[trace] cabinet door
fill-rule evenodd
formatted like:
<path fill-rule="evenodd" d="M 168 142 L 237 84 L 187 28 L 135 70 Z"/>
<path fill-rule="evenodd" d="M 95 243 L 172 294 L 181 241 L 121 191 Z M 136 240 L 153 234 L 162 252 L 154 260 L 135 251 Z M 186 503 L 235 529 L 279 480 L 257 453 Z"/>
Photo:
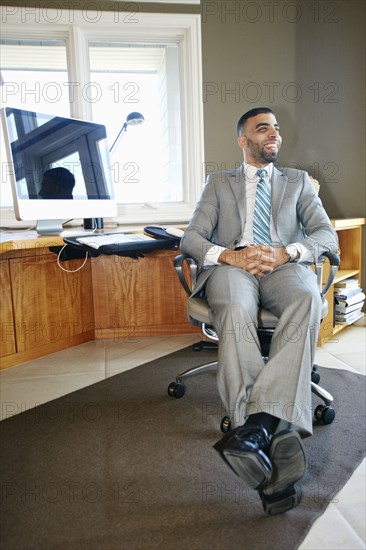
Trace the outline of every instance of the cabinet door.
<path fill-rule="evenodd" d="M 42 348 L 46 351 L 50 352 L 70 346 L 75 343 L 75 337 L 84 333 L 89 333 L 94 337 L 94 318 L 90 261 L 80 271 L 72 272 L 65 272 L 58 266 L 54 255 L 48 254 L 41 254 L 29 257 L 10 260 L 10 271 L 13 289 L 14 308 L 16 323 L 16 335 L 18 352 L 24 352 Z M 69 261 L 62 265 L 70 271 L 80 266 L 80 261 Z"/>
<path fill-rule="evenodd" d="M 1 304 L 1 356 L 4 357 L 16 353 L 13 309 L 10 280 L 9 267 L 9 260 L 0 260 L 0 282 Z"/>
<path fill-rule="evenodd" d="M 195 328 L 187 322 L 186 309 L 187 296 L 182 288 L 174 269 L 173 259 L 177 252 L 167 251 L 157 251 L 147 255 L 143 258 L 137 260 L 125 257 L 113 256 L 101 256 L 92 260 L 96 332 L 97 338 L 132 338 L 140 336 L 146 336 L 169 335 L 195 332 Z"/>

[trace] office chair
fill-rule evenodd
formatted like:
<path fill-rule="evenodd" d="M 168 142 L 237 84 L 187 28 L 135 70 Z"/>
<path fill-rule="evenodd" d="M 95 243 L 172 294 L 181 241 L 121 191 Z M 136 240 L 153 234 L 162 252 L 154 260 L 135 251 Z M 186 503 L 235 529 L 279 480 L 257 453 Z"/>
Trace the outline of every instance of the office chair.
<path fill-rule="evenodd" d="M 193 350 L 216 348 L 219 344 L 218 336 L 210 323 L 209 312 L 209 306 L 205 298 L 196 296 L 187 301 L 187 310 L 188 318 L 193 325 L 201 327 L 203 333 L 209 340 L 194 344 Z M 322 301 L 322 320 L 328 312 L 328 303 L 324 297 L 331 285 L 337 272 L 340 260 L 337 254 L 325 252 L 319 258 L 315 265 L 315 270 Z M 310 383 L 312 392 L 325 403 L 318 405 L 314 412 L 316 420 L 323 424 L 331 424 L 335 417 L 335 411 L 332 406 L 333 398 L 331 394 L 318 385 L 320 378 L 316 364 L 313 364 Z M 197 273 L 197 265 L 193 258 L 184 253 L 174 258 L 174 266 L 179 279 L 186 293 L 190 296 L 195 285 Z M 272 336 L 277 325 L 278 321 L 277 317 L 266 309 L 260 309 L 258 315 L 258 333 L 263 359 L 267 361 Z M 197 374 L 215 370 L 217 366 L 217 360 L 212 362 L 194 367 L 178 374 L 173 382 L 168 385 L 168 395 L 175 398 L 182 398 L 185 393 L 185 380 Z M 324 262 L 327 257 L 330 264 L 329 276 L 323 288 L 322 282 Z M 230 417 L 226 416 L 221 421 L 221 431 L 225 433 L 231 429 Z"/>

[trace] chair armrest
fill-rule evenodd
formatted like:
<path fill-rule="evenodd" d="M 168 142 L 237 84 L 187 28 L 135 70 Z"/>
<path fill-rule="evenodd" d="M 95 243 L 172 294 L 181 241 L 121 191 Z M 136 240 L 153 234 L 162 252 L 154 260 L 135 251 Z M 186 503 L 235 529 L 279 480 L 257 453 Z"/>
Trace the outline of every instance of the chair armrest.
<path fill-rule="evenodd" d="M 186 254 L 180 254 L 174 258 L 174 266 L 178 277 L 186 293 L 190 296 L 193 288 L 196 282 L 197 272 L 197 264 L 193 258 Z M 190 281 L 187 278 L 184 268 L 185 263 L 189 265 Z"/>
<path fill-rule="evenodd" d="M 319 284 L 321 289 L 322 281 L 322 272 L 324 263 L 326 258 L 328 258 L 330 265 L 330 270 L 327 281 L 324 286 L 321 290 L 321 296 L 324 296 L 329 289 L 333 282 L 336 274 L 338 270 L 340 263 L 340 258 L 339 254 L 332 252 L 325 251 L 318 259 L 315 265 L 317 275 L 320 276 Z"/>

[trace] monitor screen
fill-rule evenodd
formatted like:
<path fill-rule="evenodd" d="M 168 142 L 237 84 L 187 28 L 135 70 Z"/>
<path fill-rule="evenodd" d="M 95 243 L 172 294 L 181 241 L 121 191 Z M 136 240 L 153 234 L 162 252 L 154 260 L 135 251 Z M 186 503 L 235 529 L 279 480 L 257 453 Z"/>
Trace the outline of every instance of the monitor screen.
<path fill-rule="evenodd" d="M 83 218 L 100 218 L 116 216 L 117 211 L 113 188 L 105 126 L 96 123 L 7 107 L 2 110 L 2 119 L 9 160 L 9 167 L 8 171 L 11 181 L 15 213 L 17 220 L 36 220 L 38 233 L 58 234 L 62 231 L 62 223 L 70 219 Z"/>

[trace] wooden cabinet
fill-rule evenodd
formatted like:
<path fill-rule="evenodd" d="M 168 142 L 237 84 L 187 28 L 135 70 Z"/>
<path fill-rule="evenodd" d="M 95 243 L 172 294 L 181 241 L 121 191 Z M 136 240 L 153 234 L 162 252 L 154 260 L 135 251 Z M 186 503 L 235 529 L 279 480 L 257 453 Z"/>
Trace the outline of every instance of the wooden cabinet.
<path fill-rule="evenodd" d="M 81 271 L 71 272 L 80 265 L 78 260 L 64 262 L 64 268 L 70 271 L 66 272 L 58 267 L 55 256 L 46 249 L 26 250 L 11 253 L 9 259 L 1 260 L 2 300 L 1 368 L 5 368 L 58 351 L 95 338 L 94 307 L 93 309 L 91 267 L 88 262 Z"/>
<path fill-rule="evenodd" d="M 328 313 L 321 326 L 320 335 L 318 344 L 321 345 L 347 326 L 348 325 L 337 325 L 334 321 L 334 284 L 350 277 L 358 277 L 361 282 L 362 250 L 362 230 L 366 222 L 366 218 L 357 218 L 353 219 L 336 219 L 331 221 L 338 234 L 341 259 L 339 269 L 335 278 L 334 283 L 327 293 L 326 298 L 328 302 Z M 327 268 L 324 275 L 327 276 Z"/>
<path fill-rule="evenodd" d="M 101 256 L 92 260 L 93 288 L 96 330 L 96 338 L 117 339 L 147 336 L 170 335 L 195 332 L 195 329 L 187 322 L 186 309 L 187 296 L 182 288 L 174 270 L 173 259 L 177 251 L 162 250 L 149 253 L 145 257 L 135 260 L 127 257 L 115 256 Z"/>
<path fill-rule="evenodd" d="M 186 311 L 187 297 L 178 280 L 173 265 L 173 259 L 177 252 L 173 250 L 159 250 L 139 259 L 117 256 L 100 256 L 87 261 L 83 268 L 77 271 L 83 260 L 66 261 L 58 265 L 56 255 L 48 251 L 48 246 L 63 244 L 62 240 L 57 241 L 51 242 L 35 239 L 33 245 L 28 241 L 21 247 L 18 240 L 13 247 L 9 242 L 3 251 L 1 265 L 2 316 L 1 321 L 1 368 L 5 368 L 95 339 L 127 340 L 145 336 L 170 335 L 196 332 L 196 328 L 187 322 Z"/>
<path fill-rule="evenodd" d="M 0 282 L 1 308 L 0 312 L 1 328 L 1 356 L 7 356 L 16 353 L 14 314 L 12 300 L 12 294 L 10 281 L 9 260 L 0 260 Z"/>
<path fill-rule="evenodd" d="M 81 271 L 73 272 L 79 262 L 71 261 L 65 263 L 65 267 L 69 272 L 63 271 L 58 266 L 52 253 L 24 258 L 15 259 L 10 262 L 10 269 L 12 284 L 18 352 L 27 352 L 38 347 L 47 347 L 59 344 L 63 348 L 62 342 L 71 343 L 76 335 L 88 333 L 92 339 L 94 335 L 94 318 L 92 298 L 92 290 L 90 264 L 85 265 Z"/>

